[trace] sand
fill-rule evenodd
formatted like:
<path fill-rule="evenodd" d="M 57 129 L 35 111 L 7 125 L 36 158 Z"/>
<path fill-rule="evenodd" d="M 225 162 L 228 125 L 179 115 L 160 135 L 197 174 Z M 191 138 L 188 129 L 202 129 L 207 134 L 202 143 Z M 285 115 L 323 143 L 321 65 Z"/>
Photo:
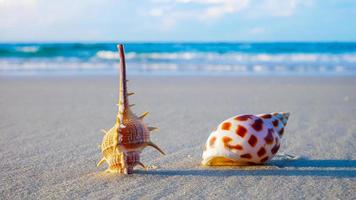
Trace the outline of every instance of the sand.
<path fill-rule="evenodd" d="M 168 153 L 164 157 L 152 148 L 146 148 L 142 154 L 142 161 L 153 168 L 147 171 L 137 168 L 135 174 L 123 176 L 103 173 L 105 166 L 96 169 L 96 164 L 101 157 L 100 151 L 96 146 L 101 143 L 103 135 L 99 129 L 110 128 L 114 121 L 117 110 L 117 80 L 115 76 L 81 77 L 0 77 L 0 199 L 177 199 L 356 199 L 356 78 L 280 77 L 130 77 L 129 90 L 137 93 L 129 100 L 136 105 L 133 110 L 139 114 L 145 111 L 150 111 L 150 115 L 145 119 L 148 124 L 160 127 L 159 131 L 153 133 L 152 140 Z M 276 111 L 290 111 L 291 115 L 285 134 L 280 152 L 299 156 L 298 160 L 290 160 L 275 158 L 267 166 L 259 166 L 228 168 L 208 168 L 200 166 L 203 145 L 212 129 L 225 119 L 236 114 L 275 112 Z"/>

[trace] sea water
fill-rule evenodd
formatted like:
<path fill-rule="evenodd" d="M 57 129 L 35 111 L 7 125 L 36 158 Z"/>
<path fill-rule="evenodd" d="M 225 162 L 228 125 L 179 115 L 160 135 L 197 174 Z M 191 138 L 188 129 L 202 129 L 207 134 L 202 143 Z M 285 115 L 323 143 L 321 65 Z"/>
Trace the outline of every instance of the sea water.
<path fill-rule="evenodd" d="M 128 74 L 141 75 L 168 75 L 177 76 L 181 75 L 212 76 L 286 76 L 356 76 L 356 43 L 348 42 L 336 43 L 222 43 L 125 43 L 126 59 Z M 68 74 L 116 74 L 119 59 L 115 43 L 34 43 L 18 44 L 13 43 L 9 44 L 0 44 L 0 75 L 45 75 Z"/>

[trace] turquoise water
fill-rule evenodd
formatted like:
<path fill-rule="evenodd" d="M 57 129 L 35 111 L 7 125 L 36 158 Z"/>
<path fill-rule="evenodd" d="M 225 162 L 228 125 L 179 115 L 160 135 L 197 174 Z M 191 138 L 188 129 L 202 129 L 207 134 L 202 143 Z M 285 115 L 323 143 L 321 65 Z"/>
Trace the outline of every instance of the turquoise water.
<path fill-rule="evenodd" d="M 125 46 L 128 69 L 128 74 L 147 75 L 216 75 L 226 76 L 252 75 L 283 75 L 310 76 L 356 76 L 356 43 L 126 43 Z M 67 74 L 116 74 L 118 59 L 115 43 L 99 43 L 95 44 L 75 43 L 46 44 L 28 43 L 26 44 L 0 44 L 0 75 L 31 75 L 42 74 L 46 75 Z"/>

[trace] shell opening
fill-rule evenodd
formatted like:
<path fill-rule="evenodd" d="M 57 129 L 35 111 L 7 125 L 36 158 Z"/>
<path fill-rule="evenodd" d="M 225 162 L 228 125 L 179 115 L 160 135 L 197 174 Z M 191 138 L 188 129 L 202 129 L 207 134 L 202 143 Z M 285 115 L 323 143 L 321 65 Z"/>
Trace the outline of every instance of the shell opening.
<path fill-rule="evenodd" d="M 248 165 L 249 163 L 242 161 L 238 161 L 230 159 L 223 157 L 213 157 L 213 158 L 208 161 L 209 162 L 203 163 L 205 162 L 201 163 L 204 165 L 211 166 L 235 166 Z"/>

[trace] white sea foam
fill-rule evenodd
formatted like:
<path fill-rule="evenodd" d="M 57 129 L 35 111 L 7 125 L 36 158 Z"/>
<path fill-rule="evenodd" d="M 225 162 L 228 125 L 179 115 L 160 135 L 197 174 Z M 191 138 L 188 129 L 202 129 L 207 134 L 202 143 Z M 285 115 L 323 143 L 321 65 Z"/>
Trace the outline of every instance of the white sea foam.
<path fill-rule="evenodd" d="M 276 75 L 284 75 L 288 74 L 293 75 L 308 75 L 319 74 L 317 75 L 330 74 L 334 75 L 343 74 L 347 75 L 356 74 L 355 69 L 342 65 L 329 66 L 323 65 L 306 65 L 300 64 L 293 67 L 281 64 L 277 65 L 268 65 L 262 64 L 248 65 L 218 64 L 211 64 L 203 65 L 187 64 L 183 65 L 174 63 L 149 63 L 141 64 L 130 63 L 130 73 L 141 74 L 151 73 L 166 74 L 197 74 L 195 75 L 204 74 L 208 74 L 215 75 L 213 74 L 228 75 L 244 75 L 248 74 L 267 75 L 271 74 Z M 117 67 L 115 63 L 108 64 L 88 62 L 48 62 L 17 62 L 1 61 L 0 59 L 0 75 L 9 72 L 23 72 L 27 73 L 40 72 L 51 72 L 62 71 L 76 73 L 88 70 L 92 72 L 116 71 Z"/>
<path fill-rule="evenodd" d="M 106 59 L 110 60 L 114 59 L 118 59 L 119 57 L 118 53 L 113 51 L 98 51 L 96 54 L 97 57 L 102 59 Z"/>
<path fill-rule="evenodd" d="M 102 70 L 108 67 L 106 65 L 102 63 L 98 63 L 86 62 L 86 63 L 75 61 L 54 62 L 52 61 L 41 61 L 19 62 L 15 62 L 4 60 L 0 60 L 0 72 L 13 71 L 25 71 L 29 72 L 30 71 L 54 71 L 63 70 L 61 71 L 90 70 L 94 69 L 97 70 Z"/>
<path fill-rule="evenodd" d="M 206 55 L 203 53 L 193 53 L 189 52 L 175 53 L 142 53 L 128 52 L 130 53 L 126 53 L 126 59 L 143 59 L 162 60 L 178 60 L 176 59 L 185 60 L 189 60 L 194 59 L 200 56 L 202 58 Z M 98 51 L 95 56 L 102 59 L 106 59 L 110 60 L 119 58 L 118 53 L 113 51 Z"/>
<path fill-rule="evenodd" d="M 142 66 L 142 69 L 145 71 L 175 71 L 179 70 L 178 65 L 174 64 L 164 64 L 157 63 L 153 64 L 146 64 Z"/>
<path fill-rule="evenodd" d="M 24 46 L 22 47 L 17 47 L 16 50 L 21 52 L 28 53 L 35 53 L 39 51 L 39 47 L 37 46 Z"/>
<path fill-rule="evenodd" d="M 342 59 L 351 63 L 356 63 L 356 54 L 344 54 L 346 55 L 342 55 Z"/>
<path fill-rule="evenodd" d="M 250 62 L 265 63 L 306 63 L 331 62 L 338 63 L 342 62 L 355 63 L 356 61 L 356 54 L 340 54 L 342 55 L 334 54 L 307 54 L 303 53 L 289 54 L 268 54 L 264 53 L 258 54 L 234 53 L 228 53 L 222 54 L 210 52 L 185 52 L 163 53 L 140 53 L 130 52 L 126 54 L 126 60 L 134 60 L 142 62 L 150 62 L 146 60 L 160 61 L 159 60 L 163 61 L 178 62 L 182 61 L 187 62 L 191 61 L 194 62 L 204 62 L 202 63 L 216 62 L 228 64 L 234 64 Z M 117 52 L 111 51 L 100 51 L 96 53 L 96 57 L 101 59 L 108 60 L 117 60 L 119 57 Z"/>
<path fill-rule="evenodd" d="M 339 74 L 356 74 L 356 53 L 342 54 L 305 54 L 301 53 L 291 54 L 272 54 L 262 53 L 258 54 L 238 53 L 226 53 L 222 54 L 210 52 L 185 52 L 163 53 L 147 53 L 127 52 L 126 55 L 127 62 L 130 67 L 130 71 L 138 74 L 147 72 L 160 73 L 183 74 L 181 73 L 196 74 L 204 73 L 211 74 L 217 73 L 228 74 L 277 74 L 328 74 L 332 73 Z M 115 51 L 98 51 L 94 57 L 87 59 L 72 57 L 65 57 L 43 58 L 40 57 L 16 59 L 8 58 L 0 58 L 0 72 L 13 71 L 54 71 L 58 70 L 71 71 L 83 71 L 87 70 L 108 71 L 117 69 L 118 53 Z"/>
<path fill-rule="evenodd" d="M 167 60 L 175 60 L 179 59 L 184 60 L 190 60 L 196 58 L 200 54 L 188 52 L 183 52 L 181 53 L 145 53 L 137 54 L 135 55 L 139 58 L 148 59 L 155 59 L 160 60 L 158 59 Z"/>
<path fill-rule="evenodd" d="M 265 66 L 261 65 L 254 65 L 252 69 L 253 69 L 254 72 L 259 73 L 266 71 L 268 71 Z"/>

